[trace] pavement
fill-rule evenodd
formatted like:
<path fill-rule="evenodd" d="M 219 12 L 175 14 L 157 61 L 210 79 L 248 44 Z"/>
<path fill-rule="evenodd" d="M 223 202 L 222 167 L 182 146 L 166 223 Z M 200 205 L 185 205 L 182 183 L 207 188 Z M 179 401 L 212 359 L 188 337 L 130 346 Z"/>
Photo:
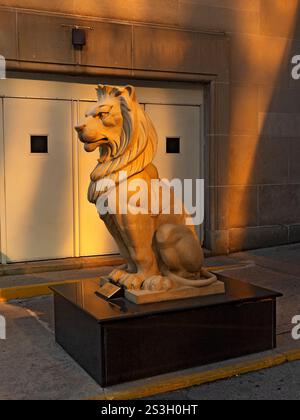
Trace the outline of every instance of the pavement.
<path fill-rule="evenodd" d="M 293 317 L 300 314 L 300 244 L 206 259 L 206 265 L 211 266 L 230 266 L 242 263 L 246 264 L 232 269 L 223 269 L 223 274 L 283 293 L 284 297 L 278 300 L 278 346 L 276 350 L 220 363 L 161 376 L 105 389 L 100 388 L 55 342 L 53 325 L 52 296 L 48 296 L 0 304 L 0 314 L 6 318 L 7 326 L 7 340 L 0 340 L 0 363 L 1 369 L 0 400 L 54 400 L 103 399 L 165 398 L 178 399 L 259 399 L 300 399 L 300 363 L 300 341 L 293 340 L 291 334 Z M 112 267 L 36 274 L 30 278 L 41 282 L 51 279 L 56 281 L 91 278 L 108 273 Z M 23 284 L 24 280 L 24 276 L 4 276 L 0 278 L 0 285 Z M 256 371 L 267 367 L 272 369 L 233 377 L 250 371 Z M 207 384 L 216 380 L 230 378 L 225 381 Z M 174 394 L 166 392 L 177 390 Z"/>
<path fill-rule="evenodd" d="M 294 362 L 281 365 L 276 367 L 237 377 L 212 383 L 181 390 L 176 392 L 163 394 L 148 398 L 146 400 L 196 400 L 200 401 L 213 400 L 219 401 L 220 400 L 267 400 L 271 401 L 286 400 L 300 400 L 300 362 Z"/>

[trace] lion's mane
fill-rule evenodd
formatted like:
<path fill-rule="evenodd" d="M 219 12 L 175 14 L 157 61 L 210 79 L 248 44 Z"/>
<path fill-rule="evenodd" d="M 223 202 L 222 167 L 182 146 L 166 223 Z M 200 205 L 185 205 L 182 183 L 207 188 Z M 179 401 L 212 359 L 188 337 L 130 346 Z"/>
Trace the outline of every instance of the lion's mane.
<path fill-rule="evenodd" d="M 123 122 L 122 133 L 120 145 L 115 144 L 112 141 L 108 146 L 100 147 L 100 156 L 99 163 L 92 173 L 88 196 L 90 202 L 95 203 L 100 196 L 107 192 L 107 180 L 111 180 L 118 184 L 120 170 L 127 173 L 128 178 L 129 178 L 143 171 L 153 160 L 156 153 L 158 140 L 156 131 L 150 119 L 143 109 L 136 100 L 135 95 L 131 97 L 126 93 L 114 88 L 107 86 L 102 86 L 98 88 L 98 94 L 99 100 L 106 95 L 112 96 L 113 95 L 119 98 Z M 116 155 L 112 158 L 110 153 L 106 150 L 102 150 L 105 147 L 111 150 L 117 150 Z"/>

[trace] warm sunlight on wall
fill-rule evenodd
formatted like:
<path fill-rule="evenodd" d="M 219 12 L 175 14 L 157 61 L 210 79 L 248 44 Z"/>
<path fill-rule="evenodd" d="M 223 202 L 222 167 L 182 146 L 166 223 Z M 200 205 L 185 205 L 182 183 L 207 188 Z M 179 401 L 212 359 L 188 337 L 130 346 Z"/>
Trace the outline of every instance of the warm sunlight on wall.
<path fill-rule="evenodd" d="M 232 77 L 233 81 L 231 92 L 231 112 L 228 168 L 227 179 L 224 183 L 233 186 L 237 186 L 242 192 L 234 195 L 234 199 L 229 205 L 229 228 L 250 226 L 255 226 L 251 212 L 253 208 L 253 194 L 257 194 L 252 186 L 258 185 L 255 175 L 260 144 L 274 91 L 278 87 L 279 78 L 288 59 L 293 36 L 298 8 L 298 1 L 270 1 L 270 11 L 273 17 L 265 22 L 261 20 L 260 35 L 237 35 L 233 41 L 233 56 L 239 56 L 239 64 L 245 67 L 237 70 L 233 65 Z M 285 37 L 268 37 L 269 25 L 270 20 L 274 24 L 277 19 Z M 243 32 L 243 22 L 236 21 L 237 32 Z M 235 243 L 235 247 L 242 248 L 244 237 L 240 236 L 240 244 Z M 228 203 L 224 202 L 223 212 L 228 211 Z"/>

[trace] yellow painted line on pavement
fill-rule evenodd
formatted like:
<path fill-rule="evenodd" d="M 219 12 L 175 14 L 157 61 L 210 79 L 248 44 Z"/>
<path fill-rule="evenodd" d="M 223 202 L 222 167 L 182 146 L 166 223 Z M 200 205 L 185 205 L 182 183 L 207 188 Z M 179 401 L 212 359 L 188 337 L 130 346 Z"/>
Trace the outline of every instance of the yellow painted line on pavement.
<path fill-rule="evenodd" d="M 156 395 L 163 394 L 218 381 L 228 379 L 245 374 L 255 372 L 274 367 L 279 366 L 288 362 L 300 360 L 300 349 L 284 353 L 260 358 L 256 360 L 248 361 L 234 365 L 192 374 L 183 375 L 171 378 L 154 381 L 151 383 L 116 391 L 108 389 L 105 390 L 105 396 L 101 395 L 97 397 L 90 398 L 90 400 L 132 400 L 142 398 L 152 397 Z"/>
<path fill-rule="evenodd" d="M 297 350 L 292 350 L 285 353 L 284 353 L 286 357 L 288 362 L 300 361 L 300 349 L 295 349 Z"/>

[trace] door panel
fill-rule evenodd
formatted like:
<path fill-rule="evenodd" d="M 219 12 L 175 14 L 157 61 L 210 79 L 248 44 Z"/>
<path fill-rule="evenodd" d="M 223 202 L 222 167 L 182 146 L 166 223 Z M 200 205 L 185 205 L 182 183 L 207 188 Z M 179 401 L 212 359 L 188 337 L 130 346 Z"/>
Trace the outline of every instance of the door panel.
<path fill-rule="evenodd" d="M 52 101 L 36 99 L 5 99 L 4 106 L 4 122 L 6 191 L 7 251 L 9 261 L 14 262 L 72 257 L 74 253 L 73 218 L 72 144 L 71 119 L 71 103 L 64 101 Z"/>
<path fill-rule="evenodd" d="M 200 127 L 200 108 L 195 106 L 155 105 L 146 105 L 146 111 L 152 120 L 156 129 L 159 140 L 158 150 L 154 163 L 157 167 L 161 178 L 166 178 L 170 180 L 176 178 L 183 179 L 195 179 L 200 177 L 200 142 L 201 138 Z M 167 153 L 167 138 L 170 139 L 171 152 L 173 146 L 176 153 Z M 179 154 L 176 149 L 178 143 L 177 139 L 179 139 Z"/>
<path fill-rule="evenodd" d="M 191 179 L 195 180 L 201 178 L 202 162 L 201 152 L 202 148 L 201 141 L 201 108 L 196 106 L 157 105 L 146 105 L 146 111 L 154 123 L 158 136 L 159 141 L 157 154 L 154 163 L 157 167 L 159 171 L 160 178 L 165 178 L 169 180 L 176 179 Z M 203 229 L 196 225 L 196 229 L 202 240 L 203 238 Z M 195 184 L 193 184 L 193 198 L 194 204 L 196 199 L 195 188 Z"/>
<path fill-rule="evenodd" d="M 106 255 L 119 253 L 117 245 L 98 215 L 96 207 L 87 200 L 87 193 L 90 181 L 90 174 L 96 166 L 99 152 L 97 151 L 90 153 L 85 152 L 82 143 L 79 146 L 79 205 L 80 219 L 79 223 L 80 229 L 80 255 L 85 256 Z M 80 102 L 79 120 L 83 120 L 85 114 L 92 106 L 92 102 Z"/>

